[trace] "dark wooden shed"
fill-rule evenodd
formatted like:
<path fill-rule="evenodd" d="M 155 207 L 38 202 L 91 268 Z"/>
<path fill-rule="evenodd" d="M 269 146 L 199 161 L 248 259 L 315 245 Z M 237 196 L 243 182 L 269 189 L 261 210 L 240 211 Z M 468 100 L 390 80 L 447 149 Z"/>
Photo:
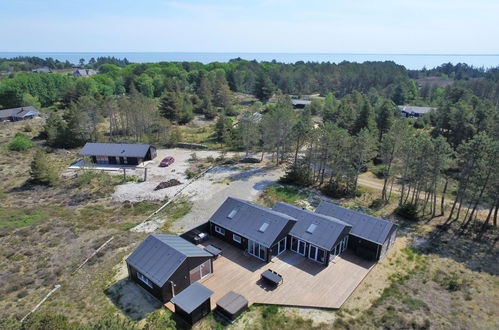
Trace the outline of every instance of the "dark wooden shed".
<path fill-rule="evenodd" d="M 211 305 L 210 298 L 213 293 L 214 292 L 199 283 L 195 282 L 173 298 L 171 301 L 175 307 L 175 313 L 188 323 L 192 325 L 210 313 L 211 309 Z"/>

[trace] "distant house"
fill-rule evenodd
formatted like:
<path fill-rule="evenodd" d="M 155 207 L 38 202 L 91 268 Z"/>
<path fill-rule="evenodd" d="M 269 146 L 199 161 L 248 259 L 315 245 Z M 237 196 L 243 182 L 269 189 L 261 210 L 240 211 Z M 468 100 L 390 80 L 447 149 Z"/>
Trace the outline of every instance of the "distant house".
<path fill-rule="evenodd" d="M 297 109 L 302 109 L 306 107 L 307 105 L 311 104 L 311 102 L 310 100 L 300 99 L 291 99 L 291 103 L 294 108 Z"/>
<path fill-rule="evenodd" d="M 239 118 L 238 122 L 245 121 L 251 121 L 257 123 L 261 121 L 263 117 L 264 116 L 260 113 L 258 112 L 254 112 L 252 113 L 247 114 L 249 113 L 244 114 Z"/>
<path fill-rule="evenodd" d="M 39 111 L 35 108 L 32 106 L 26 106 L 28 107 L 23 107 L 15 108 L 0 110 L 0 122 L 7 121 L 17 121 L 31 119 L 36 116 L 39 115 Z"/>
<path fill-rule="evenodd" d="M 435 108 L 429 107 L 408 106 L 398 106 L 399 109 L 401 113 L 401 116 L 407 118 L 418 118 L 429 112 L 436 110 Z"/>
<path fill-rule="evenodd" d="M 98 164 L 137 165 L 145 161 L 154 159 L 156 156 L 156 149 L 154 146 L 146 144 L 136 144 L 114 143 L 86 143 L 78 155 L 91 157 L 93 163 Z"/>
<path fill-rule="evenodd" d="M 52 73 L 51 69 L 47 67 L 43 67 L 41 68 L 36 68 L 32 70 L 32 73 Z"/>
<path fill-rule="evenodd" d="M 92 69 L 77 69 L 71 74 L 75 77 L 84 77 L 91 76 L 97 74 L 97 71 L 96 71 Z"/>
<path fill-rule="evenodd" d="M 349 209 L 344 208 L 335 204 L 321 201 L 315 212 L 321 214 L 329 216 L 340 220 L 351 225 L 351 231 L 349 232 L 348 247 L 352 249 L 356 254 L 367 259 L 374 260 L 380 260 L 385 255 L 387 251 L 393 244 L 395 240 L 397 230 L 397 226 L 392 222 Z"/>
<path fill-rule="evenodd" d="M 213 255 L 204 250 L 197 247 L 179 236 L 162 234 L 153 234 L 148 236 L 126 260 L 130 280 L 135 282 L 163 303 L 167 302 L 190 286 L 193 291 L 207 291 L 197 286 L 190 285 L 207 276 L 213 272 L 212 261 Z M 191 309 L 184 306 L 190 305 L 185 300 L 185 296 L 184 299 L 177 299 L 176 303 L 181 306 L 189 314 L 199 306 L 195 306 Z M 211 295 L 208 291 L 207 296 L 203 302 Z"/>
<path fill-rule="evenodd" d="M 295 252 L 327 266 L 331 256 L 331 259 L 339 255 L 347 249 L 348 235 L 352 226 L 338 219 L 312 212 L 290 204 L 279 202 L 273 208 L 273 210 L 289 215 L 298 220 L 289 233 L 290 242 L 289 246 L 291 251 Z"/>
<path fill-rule="evenodd" d="M 267 208 L 239 199 L 229 197 L 217 210 L 209 220 L 211 234 L 222 239 L 243 250 L 246 250 L 250 255 L 269 263 L 273 256 L 277 256 L 286 250 L 287 240 L 287 235 L 296 222 L 296 219 L 286 214 L 271 210 Z"/>

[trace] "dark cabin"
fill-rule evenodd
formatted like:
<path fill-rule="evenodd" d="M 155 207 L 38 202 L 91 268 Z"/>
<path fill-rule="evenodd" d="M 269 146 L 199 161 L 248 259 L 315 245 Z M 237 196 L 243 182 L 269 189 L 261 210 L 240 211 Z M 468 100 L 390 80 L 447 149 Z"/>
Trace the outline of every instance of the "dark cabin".
<path fill-rule="evenodd" d="M 286 214 L 298 220 L 289 233 L 288 238 L 289 241 L 288 246 L 290 250 L 326 266 L 329 264 L 330 259 L 333 259 L 347 249 L 348 239 L 348 235 L 352 226 L 335 218 L 312 212 L 296 206 L 280 202 L 273 207 L 273 210 Z"/>
<path fill-rule="evenodd" d="M 240 199 L 229 197 L 225 201 L 218 209 L 209 220 L 211 234 L 226 241 L 235 246 L 246 251 L 251 255 L 268 263 L 273 257 L 278 255 L 286 250 L 286 238 L 293 225 L 297 222 L 292 217 Z"/>
<path fill-rule="evenodd" d="M 421 117 L 427 113 L 428 113 L 435 110 L 435 108 L 428 107 L 410 106 L 398 106 L 399 112 L 400 110 L 401 117 L 408 118 L 417 118 Z"/>
<path fill-rule="evenodd" d="M 79 155 L 84 156 L 89 156 L 94 164 L 132 165 L 138 165 L 143 162 L 154 159 L 156 156 L 156 149 L 154 146 L 146 144 L 136 144 L 114 143 L 89 143 L 91 142 L 85 144 L 85 145 L 80 152 Z"/>
<path fill-rule="evenodd" d="M 291 99 L 291 103 L 294 108 L 297 109 L 304 109 L 307 105 L 311 104 L 311 102 L 310 100 L 298 99 Z"/>
<path fill-rule="evenodd" d="M 384 257 L 389 248 L 394 244 L 396 236 L 397 225 L 389 221 L 375 217 L 330 203 L 322 201 L 316 209 L 316 213 L 333 217 L 351 225 L 352 228 L 349 234 L 348 247 L 354 251 L 357 255 L 369 260 L 379 260 Z"/>
<path fill-rule="evenodd" d="M 0 122 L 9 121 L 13 122 L 14 121 L 18 121 L 30 119 L 34 118 L 35 116 L 39 115 L 39 111 L 35 108 L 32 106 L 26 106 L 28 107 L 23 107 L 15 108 L 0 110 Z"/>
<path fill-rule="evenodd" d="M 170 301 L 173 297 L 181 292 L 193 283 L 209 275 L 213 272 L 212 255 L 180 237 L 175 235 L 157 234 L 153 234 L 148 236 L 126 260 L 128 270 L 129 278 L 135 282 L 163 303 Z"/>
<path fill-rule="evenodd" d="M 188 323 L 192 325 L 207 315 L 211 312 L 211 303 L 210 298 L 214 292 L 197 282 L 195 282 L 177 295 L 171 300 L 175 307 L 175 313 Z"/>

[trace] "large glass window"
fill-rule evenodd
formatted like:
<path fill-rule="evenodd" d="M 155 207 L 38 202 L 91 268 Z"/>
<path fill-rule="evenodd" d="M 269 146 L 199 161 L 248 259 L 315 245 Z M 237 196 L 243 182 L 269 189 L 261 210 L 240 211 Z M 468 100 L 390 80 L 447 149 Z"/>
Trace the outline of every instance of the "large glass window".
<path fill-rule="evenodd" d="M 249 240 L 248 243 L 248 253 L 256 257 L 265 261 L 266 259 L 266 248 L 263 246 L 253 241 Z"/>

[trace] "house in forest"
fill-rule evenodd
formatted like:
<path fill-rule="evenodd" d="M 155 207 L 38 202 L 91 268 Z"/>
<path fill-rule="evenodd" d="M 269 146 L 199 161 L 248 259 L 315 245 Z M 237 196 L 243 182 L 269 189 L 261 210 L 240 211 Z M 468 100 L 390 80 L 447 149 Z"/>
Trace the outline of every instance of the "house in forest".
<path fill-rule="evenodd" d="M 429 107 L 409 106 L 404 106 L 398 106 L 398 108 L 401 114 L 401 117 L 410 118 L 417 118 L 421 117 L 425 114 L 435 110 L 435 108 Z"/>
<path fill-rule="evenodd" d="M 46 67 L 42 67 L 40 68 L 36 68 L 32 70 L 32 73 L 52 73 L 52 70 L 50 68 Z"/>
<path fill-rule="evenodd" d="M 151 160 L 156 157 L 156 149 L 154 146 L 147 144 L 137 144 L 115 143 L 89 143 L 91 142 L 85 144 L 85 145 L 78 155 L 90 157 L 90 158 L 94 164 L 130 165 L 138 165 L 145 161 Z"/>
<path fill-rule="evenodd" d="M 211 234 L 226 241 L 251 255 L 264 261 L 268 262 L 285 251 L 289 250 L 326 266 L 337 256 L 349 248 L 357 255 L 369 260 L 378 260 L 382 258 L 393 244 L 396 234 L 397 226 L 389 221 L 374 217 L 322 201 L 315 213 L 286 203 L 277 203 L 272 210 L 243 200 L 229 197 L 219 208 L 208 221 Z"/>
<path fill-rule="evenodd" d="M 213 255 L 204 250 L 197 247 L 179 236 L 162 234 L 153 234 L 148 236 L 126 260 L 128 271 L 129 279 L 135 282 L 163 303 L 167 302 L 194 283 L 202 279 L 211 274 L 213 269 L 212 262 Z"/>
<path fill-rule="evenodd" d="M 86 77 L 94 75 L 98 73 L 98 72 L 92 69 L 76 69 L 72 74 L 73 77 Z"/>
<path fill-rule="evenodd" d="M 32 106 L 26 106 L 28 107 L 23 107 L 15 108 L 0 110 L 0 122 L 9 121 L 19 121 L 24 120 L 31 119 L 38 115 L 39 115 L 39 111 L 35 108 Z"/>
<path fill-rule="evenodd" d="M 302 109 L 306 107 L 307 105 L 311 104 L 311 102 L 310 100 L 300 99 L 292 99 L 290 100 L 292 105 L 295 109 Z"/>

